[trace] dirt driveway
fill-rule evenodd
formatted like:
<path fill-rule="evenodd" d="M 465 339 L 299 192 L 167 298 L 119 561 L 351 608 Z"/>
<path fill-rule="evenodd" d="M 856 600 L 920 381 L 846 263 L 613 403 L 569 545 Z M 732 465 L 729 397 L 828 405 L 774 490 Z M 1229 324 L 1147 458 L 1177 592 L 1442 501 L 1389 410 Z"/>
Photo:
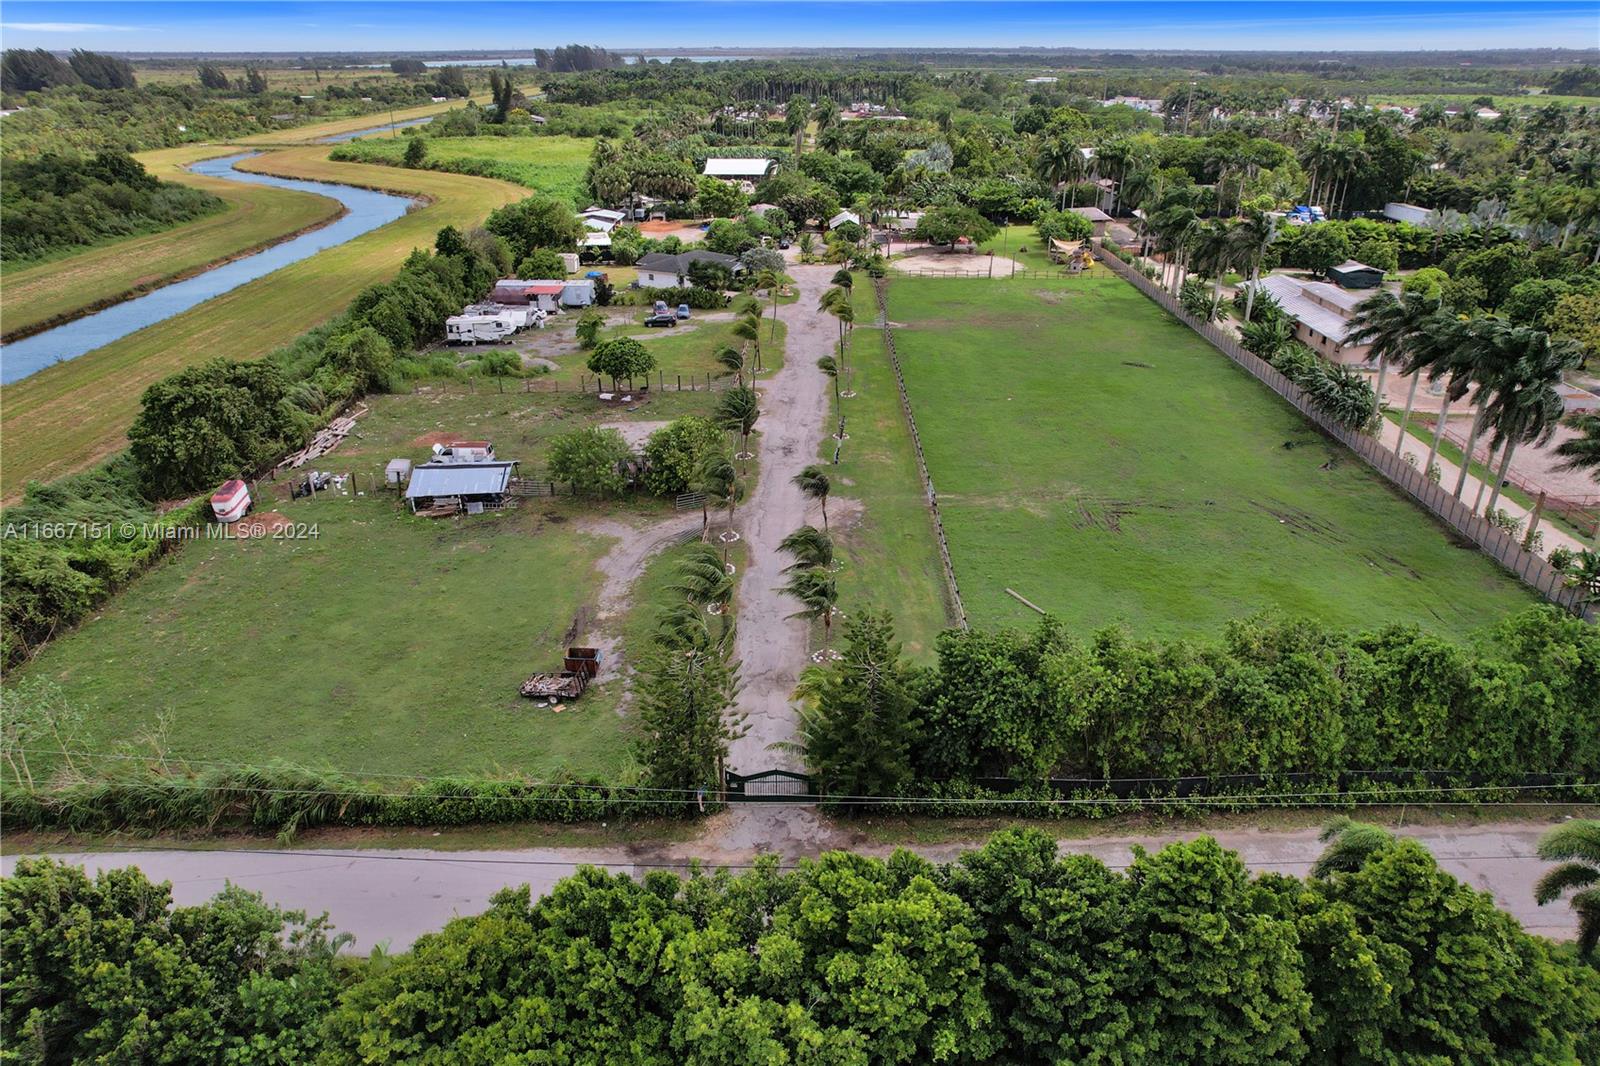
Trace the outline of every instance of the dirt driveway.
<path fill-rule="evenodd" d="M 777 548 L 783 537 L 808 521 L 820 524 L 820 513 L 791 482 L 796 473 L 817 460 L 828 414 L 828 380 L 815 366 L 817 359 L 831 352 L 835 334 L 834 321 L 815 308 L 837 267 L 793 265 L 789 270 L 798 285 L 799 302 L 779 309 L 788 329 L 784 366 L 774 377 L 756 382 L 762 398 L 758 450 L 760 477 L 755 494 L 743 504 L 739 528 L 748 547 L 747 563 L 739 585 L 735 657 L 741 664 L 742 689 L 736 707 L 744 715 L 748 733 L 731 747 L 729 768 L 743 773 L 772 768 L 798 769 L 801 761 L 792 753 L 769 750 L 771 743 L 793 740 L 798 717 L 791 697 L 800 673 L 808 662 L 810 623 L 790 617 L 800 604 L 777 590 L 785 583 L 781 571 L 789 561 Z"/>

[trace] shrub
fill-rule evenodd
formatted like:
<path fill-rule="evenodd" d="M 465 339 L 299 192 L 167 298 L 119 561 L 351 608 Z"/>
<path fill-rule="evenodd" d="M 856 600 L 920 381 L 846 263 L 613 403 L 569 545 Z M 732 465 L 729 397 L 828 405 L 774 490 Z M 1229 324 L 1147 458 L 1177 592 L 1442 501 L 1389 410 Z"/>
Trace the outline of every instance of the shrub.
<path fill-rule="evenodd" d="M 587 427 L 558 435 L 551 439 L 548 462 L 550 480 L 569 484 L 576 494 L 591 496 L 617 495 L 624 491 L 628 483 L 625 468 L 633 453 L 618 430 Z"/>
<path fill-rule="evenodd" d="M 646 466 L 642 479 L 646 490 L 661 496 L 674 496 L 688 491 L 696 473 L 707 457 L 725 450 L 726 444 L 723 431 L 711 420 L 697 416 L 686 416 L 674 420 L 651 435 L 644 450 Z"/>

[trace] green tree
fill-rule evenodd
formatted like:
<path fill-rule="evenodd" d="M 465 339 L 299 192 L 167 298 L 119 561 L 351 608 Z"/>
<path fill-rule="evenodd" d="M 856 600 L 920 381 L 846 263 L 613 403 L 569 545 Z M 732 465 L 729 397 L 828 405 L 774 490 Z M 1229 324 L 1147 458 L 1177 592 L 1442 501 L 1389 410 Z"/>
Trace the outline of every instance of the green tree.
<path fill-rule="evenodd" d="M 976 244 L 981 244 L 992 238 L 998 231 L 998 227 L 973 208 L 960 205 L 938 206 L 926 212 L 918 222 L 914 236 L 930 243 L 948 245 L 962 237 L 967 237 Z"/>
<path fill-rule="evenodd" d="M 1596 481 L 1600 483 L 1600 414 L 1579 414 L 1567 418 L 1566 425 L 1577 432 L 1575 436 L 1563 441 L 1555 450 L 1562 459 L 1562 469 L 1589 470 Z"/>
<path fill-rule="evenodd" d="M 519 261 L 538 247 L 562 251 L 572 251 L 585 231 L 570 206 L 552 198 L 535 195 L 492 211 L 484 224 L 487 231 L 508 240 L 515 261 Z"/>
<path fill-rule="evenodd" d="M 867 611 L 848 620 L 844 628 L 842 659 L 829 666 L 808 668 L 797 691 L 805 701 L 799 732 L 807 768 L 821 780 L 824 793 L 836 796 L 895 796 L 914 781 L 911 751 L 919 726 L 916 693 L 911 670 L 901 657 L 899 644 L 894 640 L 892 619 L 886 614 Z"/>
<path fill-rule="evenodd" d="M 534 248 L 520 260 L 516 268 L 517 276 L 524 279 L 551 279 L 560 280 L 567 276 L 566 264 L 557 250 L 546 248 Z"/>
<path fill-rule="evenodd" d="M 597 344 L 600 332 L 605 324 L 605 316 L 593 307 L 586 309 L 580 316 L 575 328 L 575 335 L 580 349 L 586 350 L 593 349 Z"/>
<path fill-rule="evenodd" d="M 1508 242 L 1462 256 L 1451 273 L 1454 279 L 1468 278 L 1475 279 L 1483 286 L 1484 293 L 1483 306 L 1490 309 L 1499 308 L 1516 285 L 1532 276 L 1533 267 L 1525 248 L 1515 243 Z"/>
<path fill-rule="evenodd" d="M 1570 905 L 1579 917 L 1578 942 L 1580 954 L 1590 956 L 1600 942 L 1600 820 L 1578 820 L 1556 826 L 1544 834 L 1538 846 L 1538 854 L 1541 861 L 1559 863 L 1541 877 L 1535 888 L 1535 900 L 1541 906 L 1554 902 L 1571 889 L 1577 889 L 1570 898 Z"/>
<path fill-rule="evenodd" d="M 722 785 L 723 772 L 730 744 L 744 732 L 730 712 L 738 689 L 738 675 L 721 648 L 661 647 L 646 657 L 635 685 L 635 697 L 642 729 L 635 753 L 645 773 L 645 783 L 651 788 L 679 790 L 686 809 L 695 803 L 696 790 L 719 791 Z"/>
<path fill-rule="evenodd" d="M 632 457 L 632 452 L 618 430 L 584 427 L 551 438 L 547 463 L 550 480 L 569 484 L 575 493 L 591 496 L 617 495 L 628 487 L 624 466 Z"/>
<path fill-rule="evenodd" d="M 754 389 L 742 386 L 723 393 L 717 404 L 714 418 L 723 428 L 739 433 L 741 440 L 740 453 L 749 453 L 749 437 L 760 416 L 759 398 Z"/>
<path fill-rule="evenodd" d="M 704 214 L 716 218 L 737 218 L 743 215 L 749 204 L 747 197 L 735 186 L 713 177 L 701 177 L 698 183 L 698 200 Z"/>
<path fill-rule="evenodd" d="M 169 884 L 153 884 L 136 868 L 105 870 L 90 880 L 81 869 L 46 859 L 22 858 L 5 882 L 0 914 L 0 1015 L 10 1052 L 18 1061 L 196 1063 L 308 1061 L 319 1049 L 318 1023 L 339 990 L 335 956 L 347 939 L 330 935 L 324 918 L 307 921 L 304 914 L 269 907 L 255 894 L 230 886 L 208 904 L 174 908 Z"/>
<path fill-rule="evenodd" d="M 1072 211 L 1048 211 L 1041 214 L 1036 224 L 1036 228 L 1041 240 L 1047 243 L 1051 240 L 1074 241 L 1088 240 L 1092 235 L 1093 227 L 1089 220 Z"/>
<path fill-rule="evenodd" d="M 408 138 L 403 157 L 403 164 L 406 168 L 417 169 L 424 167 L 427 157 L 427 145 L 423 137 L 414 135 Z"/>
<path fill-rule="evenodd" d="M 1444 271 L 1436 267 L 1425 267 L 1405 277 L 1402 282 L 1402 294 L 1416 294 L 1424 298 L 1437 301 L 1442 297 L 1444 284 L 1449 280 L 1449 275 Z"/>
<path fill-rule="evenodd" d="M 323 352 L 329 363 L 343 373 L 350 375 L 358 393 L 388 391 L 391 386 L 394 373 L 394 349 L 384 336 L 369 325 L 331 337 Z"/>
<path fill-rule="evenodd" d="M 655 357 L 643 343 L 632 337 L 620 337 L 603 341 L 596 345 L 590 355 L 586 365 L 591 372 L 611 379 L 613 391 L 617 391 L 619 380 L 627 380 L 631 390 L 635 376 L 644 376 L 648 382 L 649 372 L 656 366 Z"/>
<path fill-rule="evenodd" d="M 1545 325 L 1549 332 L 1555 335 L 1570 338 L 1582 345 L 1587 359 L 1593 360 L 1600 357 L 1600 288 L 1587 292 L 1576 292 L 1559 298 L 1546 314 Z M 1600 250 L 1600 238 L 1595 243 Z"/>
<path fill-rule="evenodd" d="M 646 467 L 642 480 L 648 491 L 661 496 L 672 496 L 688 492 L 696 474 L 709 456 L 721 454 L 725 449 L 723 432 L 712 420 L 697 416 L 682 416 L 652 433 L 644 449 Z"/>
<path fill-rule="evenodd" d="M 303 429 L 287 398 L 287 382 L 278 366 L 265 362 L 233 362 L 220 358 L 180 371 L 148 387 L 141 398 L 141 410 L 129 431 L 130 446 L 147 491 L 153 499 L 171 499 L 212 488 L 225 479 L 244 475 L 262 467 L 303 437 Z"/>
<path fill-rule="evenodd" d="M 1329 269 L 1351 258 L 1350 241 L 1343 228 L 1327 223 L 1310 225 L 1297 245 L 1301 260 L 1314 274 L 1325 276 Z"/>
<path fill-rule="evenodd" d="M 837 599 L 837 589 L 833 578 L 825 573 L 815 570 L 801 570 L 793 573 L 780 591 L 798 600 L 803 608 L 789 617 L 822 621 L 824 628 L 823 652 L 827 653 L 831 640 L 831 627 Z"/>
<path fill-rule="evenodd" d="M 1414 291 L 1397 298 L 1390 292 L 1379 292 L 1359 305 L 1347 331 L 1347 344 L 1369 346 L 1371 354 L 1379 359 L 1379 375 L 1374 391 L 1380 405 L 1385 398 L 1385 381 L 1390 363 L 1400 367 L 1411 378 L 1397 442 L 1397 451 L 1404 447 L 1405 432 L 1412 410 L 1422 368 L 1412 355 L 1424 331 L 1435 322 L 1438 303 Z"/>
<path fill-rule="evenodd" d="M 826 532 L 809 525 L 803 525 L 782 539 L 779 544 L 779 550 L 791 555 L 796 561 L 784 570 L 790 572 L 806 569 L 828 569 L 832 567 L 834 559 L 833 541 Z"/>

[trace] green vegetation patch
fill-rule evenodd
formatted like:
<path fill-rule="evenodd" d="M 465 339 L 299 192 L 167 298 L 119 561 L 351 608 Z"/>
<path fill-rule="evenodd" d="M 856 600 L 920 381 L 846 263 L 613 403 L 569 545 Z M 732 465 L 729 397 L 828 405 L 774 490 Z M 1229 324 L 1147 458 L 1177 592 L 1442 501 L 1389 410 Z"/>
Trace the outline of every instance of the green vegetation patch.
<path fill-rule="evenodd" d="M 1285 404 L 1124 282 L 1100 273 L 1071 281 L 896 279 L 890 289 L 890 318 L 906 326 L 895 334 L 967 609 L 977 624 L 1026 623 L 1034 614 L 1005 591 L 1012 588 L 1080 632 L 1122 620 L 1148 635 L 1214 633 L 1228 619 L 1273 606 L 1342 627 L 1402 620 L 1456 635 L 1531 601 L 1531 594 L 1471 547 L 1458 541 L 1390 489 L 1355 457 L 1322 437 Z"/>
<path fill-rule="evenodd" d="M 559 136 L 479 136 L 475 137 L 423 137 L 420 142 L 426 145 L 424 167 L 515 182 L 569 202 L 577 200 L 583 193 L 583 178 L 594 140 L 587 138 Z M 357 140 L 336 148 L 331 155 L 335 160 L 401 165 L 411 137 L 391 138 L 374 137 Z"/>

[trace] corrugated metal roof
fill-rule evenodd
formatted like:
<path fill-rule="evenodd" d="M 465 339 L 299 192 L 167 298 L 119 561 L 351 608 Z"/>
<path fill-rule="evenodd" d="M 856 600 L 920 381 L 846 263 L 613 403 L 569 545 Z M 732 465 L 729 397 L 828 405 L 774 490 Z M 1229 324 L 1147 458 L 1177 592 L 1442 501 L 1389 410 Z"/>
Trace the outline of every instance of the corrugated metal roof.
<path fill-rule="evenodd" d="M 717 177 L 744 177 L 765 175 L 770 168 L 773 161 L 767 158 L 707 158 L 702 174 Z"/>
<path fill-rule="evenodd" d="M 509 461 L 477 463 L 428 463 L 414 467 L 405 498 L 499 494 L 505 492 L 516 463 Z"/>
<path fill-rule="evenodd" d="M 1345 317 L 1315 301 L 1306 292 L 1307 284 L 1282 275 L 1268 275 L 1260 280 L 1260 289 L 1271 294 L 1286 313 L 1309 328 L 1340 344 L 1344 342 L 1348 323 Z M 1323 287 L 1337 291 L 1332 285 Z"/>

